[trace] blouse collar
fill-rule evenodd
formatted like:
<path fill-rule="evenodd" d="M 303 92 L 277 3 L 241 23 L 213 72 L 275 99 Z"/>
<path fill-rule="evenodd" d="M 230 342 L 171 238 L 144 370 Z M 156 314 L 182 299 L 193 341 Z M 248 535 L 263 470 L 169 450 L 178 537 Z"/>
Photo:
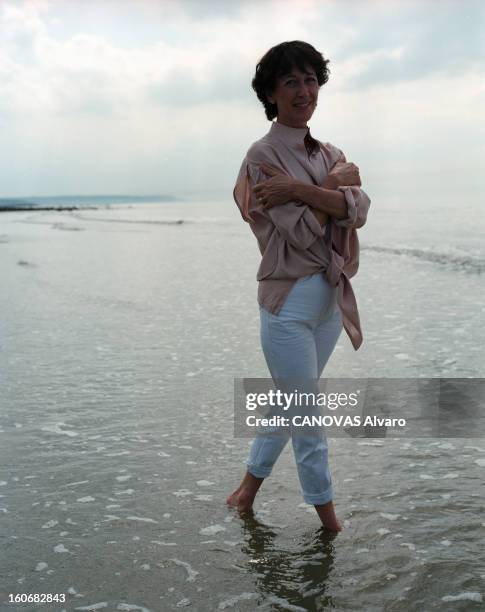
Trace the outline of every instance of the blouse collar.
<path fill-rule="evenodd" d="M 291 145 L 302 145 L 304 141 L 305 136 L 309 133 L 309 128 L 308 126 L 300 128 L 291 127 L 277 121 L 273 121 L 270 130 L 270 134 L 282 140 Z"/>
<path fill-rule="evenodd" d="M 297 128 L 286 125 L 277 121 L 273 121 L 270 128 L 269 135 L 282 141 L 287 145 L 296 149 L 300 149 L 307 152 L 309 157 L 314 157 L 317 153 L 319 148 L 318 143 L 311 135 L 309 127 Z"/>

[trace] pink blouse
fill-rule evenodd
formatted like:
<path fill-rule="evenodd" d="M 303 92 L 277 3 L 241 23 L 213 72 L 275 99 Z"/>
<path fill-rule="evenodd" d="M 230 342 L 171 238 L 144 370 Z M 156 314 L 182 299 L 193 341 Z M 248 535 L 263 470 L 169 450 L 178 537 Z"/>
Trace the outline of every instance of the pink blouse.
<path fill-rule="evenodd" d="M 252 190 L 253 185 L 269 178 L 260 168 L 260 164 L 265 162 L 277 167 L 293 178 L 313 185 L 322 185 L 329 172 L 338 161 L 346 161 L 343 152 L 331 144 L 318 141 L 318 149 L 309 155 L 304 143 L 305 136 L 309 133 L 309 128 L 294 128 L 275 121 L 266 135 L 251 145 L 242 163 L 233 192 L 233 196 L 244 220 L 248 222 L 257 240 L 262 257 L 257 274 L 259 304 L 274 314 L 278 313 L 291 289 L 298 278 L 321 271 L 325 273 L 330 285 L 337 288 L 337 300 L 343 316 L 343 324 L 355 350 L 359 349 L 363 339 L 356 299 L 349 279 L 357 273 L 359 262 L 359 244 L 356 230 L 365 224 L 371 199 L 357 186 L 344 186 L 337 188 L 344 193 L 348 209 L 348 217 L 341 220 L 330 217 L 326 225 L 322 227 L 308 206 L 300 201 L 293 201 L 266 209 L 258 202 Z"/>

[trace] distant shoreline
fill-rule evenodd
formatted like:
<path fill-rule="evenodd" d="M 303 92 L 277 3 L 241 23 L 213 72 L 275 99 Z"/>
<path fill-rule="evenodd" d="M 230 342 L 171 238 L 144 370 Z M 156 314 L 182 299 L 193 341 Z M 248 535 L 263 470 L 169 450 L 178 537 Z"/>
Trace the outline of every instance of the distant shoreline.
<path fill-rule="evenodd" d="M 177 197 L 170 195 L 147 195 L 143 196 L 111 194 L 112 195 L 67 195 L 45 196 L 7 197 L 0 197 L 0 212 L 4 211 L 9 212 L 20 210 L 33 210 L 68 211 L 84 209 L 97 209 L 112 206 L 125 205 L 130 204 L 135 205 L 140 204 L 159 203 L 184 202 L 183 198 Z"/>
<path fill-rule="evenodd" d="M 99 207 L 88 206 L 80 208 L 76 206 L 56 207 L 52 206 L 48 207 L 30 206 L 23 206 L 19 207 L 0 207 L 0 212 L 8 212 L 31 211 L 63 211 L 86 210 L 97 210 Z"/>

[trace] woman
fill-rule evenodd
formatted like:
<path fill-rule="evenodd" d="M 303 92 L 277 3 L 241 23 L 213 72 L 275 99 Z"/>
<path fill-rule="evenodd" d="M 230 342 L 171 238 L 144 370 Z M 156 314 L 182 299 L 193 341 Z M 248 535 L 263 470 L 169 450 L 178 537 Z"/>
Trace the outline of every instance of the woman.
<path fill-rule="evenodd" d="M 270 49 L 258 63 L 252 86 L 265 109 L 266 116 L 272 123 L 269 133 L 250 147 L 242 164 L 234 191 L 234 197 L 244 220 L 248 222 L 257 239 L 262 258 L 257 276 L 262 348 L 273 380 L 291 377 L 318 381 L 344 327 L 356 351 L 363 340 L 356 302 L 349 280 L 358 270 L 358 242 L 356 229 L 365 224 L 370 200 L 362 190 L 358 168 L 347 161 L 341 150 L 329 143 L 323 143 L 313 138 L 307 125 L 316 107 L 320 88 L 328 79 L 328 61 L 307 42 L 294 41 L 280 44 Z M 321 432 L 317 435 L 291 437 L 304 500 L 314 506 L 323 525 L 332 531 L 341 531 L 341 525 L 335 514 L 326 440 Z M 255 436 L 247 463 L 247 471 L 240 486 L 227 498 L 227 503 L 242 512 L 250 511 L 257 492 L 289 439 L 288 435 L 272 435 L 263 433 Z"/>

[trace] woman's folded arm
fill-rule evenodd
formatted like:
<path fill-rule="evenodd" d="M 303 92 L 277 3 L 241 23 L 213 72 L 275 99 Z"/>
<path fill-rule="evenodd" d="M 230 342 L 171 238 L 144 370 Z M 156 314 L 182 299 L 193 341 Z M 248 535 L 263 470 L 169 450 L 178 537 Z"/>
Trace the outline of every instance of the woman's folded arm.
<path fill-rule="evenodd" d="M 370 203 L 370 199 L 367 195 L 360 187 L 354 186 L 340 186 L 333 190 L 313 185 L 302 183 L 297 183 L 294 187 L 294 197 L 308 205 L 334 218 L 334 222 L 338 225 L 344 227 L 361 227 L 365 224 Z M 275 207 L 269 210 L 276 209 L 280 207 Z"/>
<path fill-rule="evenodd" d="M 351 227 L 360 228 L 365 224 L 370 204 L 370 199 L 360 186 L 354 185 L 335 186 L 331 178 L 335 178 L 331 169 L 328 177 L 322 186 L 308 184 L 299 182 L 294 185 L 294 197 L 309 205 L 313 208 L 332 217 L 336 225 L 343 227 Z M 331 145 L 333 150 L 338 156 L 332 167 L 333 168 L 339 163 L 348 163 L 342 150 Z"/>
<path fill-rule="evenodd" d="M 324 235 L 324 229 L 321 225 L 316 217 L 307 205 L 296 201 L 290 201 L 284 204 L 269 208 L 265 208 L 258 202 L 254 192 L 251 197 L 251 211 L 256 210 L 268 218 L 285 240 L 294 247 L 301 250 L 307 250 L 316 240 Z M 249 170 L 249 175 L 253 186 L 267 179 L 266 175 L 259 169 L 259 164 L 248 164 Z"/>

